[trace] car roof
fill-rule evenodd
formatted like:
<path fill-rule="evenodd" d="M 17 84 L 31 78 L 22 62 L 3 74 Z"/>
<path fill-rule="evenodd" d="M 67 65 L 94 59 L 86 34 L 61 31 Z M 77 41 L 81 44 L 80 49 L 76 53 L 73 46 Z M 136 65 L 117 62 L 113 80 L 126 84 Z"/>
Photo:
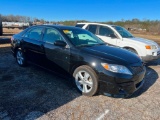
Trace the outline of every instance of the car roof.
<path fill-rule="evenodd" d="M 73 26 L 58 25 L 34 25 L 36 26 L 32 26 L 34 27 L 38 26 L 36 27 L 40 26 L 47 27 L 51 27 L 61 29 L 81 29 Z"/>
<path fill-rule="evenodd" d="M 92 23 L 88 22 L 90 23 L 78 23 L 76 24 L 81 24 L 94 25 L 99 25 L 106 26 L 110 26 L 113 27 L 118 25 L 112 25 L 99 23 Z"/>

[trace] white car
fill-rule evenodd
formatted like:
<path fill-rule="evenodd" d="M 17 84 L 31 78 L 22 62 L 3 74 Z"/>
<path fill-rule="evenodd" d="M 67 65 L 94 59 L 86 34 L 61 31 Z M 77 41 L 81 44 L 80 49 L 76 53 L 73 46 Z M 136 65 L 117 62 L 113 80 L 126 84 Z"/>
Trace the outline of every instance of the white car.
<path fill-rule="evenodd" d="M 160 46 L 155 42 L 151 40 L 149 40 L 142 38 L 135 37 L 128 31 L 124 28 L 116 25 L 111 25 L 95 23 L 77 23 L 76 27 L 79 27 L 87 30 L 98 36 L 101 39 L 107 43 L 111 45 L 118 46 L 126 49 L 139 55 L 143 61 L 148 62 L 160 58 Z"/>

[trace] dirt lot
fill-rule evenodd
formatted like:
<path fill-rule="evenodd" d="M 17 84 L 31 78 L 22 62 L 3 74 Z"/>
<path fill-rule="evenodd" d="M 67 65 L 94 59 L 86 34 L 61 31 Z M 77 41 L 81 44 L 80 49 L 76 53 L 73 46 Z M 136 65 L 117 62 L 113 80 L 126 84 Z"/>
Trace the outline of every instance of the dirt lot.
<path fill-rule="evenodd" d="M 99 120 L 103 119 L 108 120 L 112 119 L 133 120 L 141 119 L 156 120 L 160 119 L 160 60 L 151 63 L 146 66 L 147 70 L 145 77 L 145 83 L 143 87 L 135 93 L 128 99 L 117 98 L 113 98 L 102 95 L 97 95 L 93 97 L 86 97 L 79 94 L 68 78 L 63 78 L 52 72 L 48 71 L 36 66 L 29 64 L 26 68 L 19 67 L 16 63 L 15 59 L 12 55 L 10 49 L 10 44 L 1 44 L 0 47 L 0 120 L 30 120 L 39 119 L 44 120 L 59 119 L 63 120 L 68 119 L 84 119 Z M 160 44 L 160 40 L 159 37 L 153 37 L 147 36 L 147 38 L 154 40 Z M 11 37 L 11 35 L 4 34 L 6 35 L 2 37 Z M 139 33 L 134 36 L 141 36 Z"/>
<path fill-rule="evenodd" d="M 79 94 L 75 88 L 67 78 L 60 77 L 53 73 L 33 65 L 29 65 L 25 68 L 19 67 L 16 62 L 10 51 L 10 44 L 4 44 L 0 46 L 0 120 L 26 120 L 39 119 L 43 120 L 58 119 L 64 120 L 67 119 L 82 119 L 80 120 L 88 119 L 97 120 L 106 119 L 108 120 L 113 119 L 132 120 L 145 119 L 156 120 L 160 119 L 160 60 L 156 62 L 151 63 L 147 67 L 147 72 L 145 76 L 145 83 L 143 87 L 129 98 L 127 99 L 117 98 L 113 98 L 102 95 L 98 95 L 93 97 L 86 97 Z"/>
<path fill-rule="evenodd" d="M 18 33 L 22 31 L 22 29 L 14 28 L 15 29 L 11 28 L 3 28 L 3 31 L 6 35 L 6 33 L 9 34 L 14 34 Z"/>
<path fill-rule="evenodd" d="M 133 34 L 134 36 L 148 39 L 152 40 L 156 42 L 160 45 L 160 36 L 159 35 L 155 35 L 145 34 Z"/>

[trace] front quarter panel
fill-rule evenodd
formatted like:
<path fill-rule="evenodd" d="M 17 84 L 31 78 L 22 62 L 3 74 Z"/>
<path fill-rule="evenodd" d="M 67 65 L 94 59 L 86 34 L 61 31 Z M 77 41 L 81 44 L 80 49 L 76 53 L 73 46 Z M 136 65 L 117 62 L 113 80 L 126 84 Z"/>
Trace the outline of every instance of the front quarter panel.
<path fill-rule="evenodd" d="M 12 39 L 14 40 L 11 40 L 11 49 L 14 55 L 16 54 L 17 47 L 18 48 L 22 47 L 21 46 L 21 36 L 15 35 L 14 34 Z"/>
<path fill-rule="evenodd" d="M 146 49 L 144 47 L 145 45 L 141 43 L 137 43 L 133 41 L 123 38 L 123 44 L 121 44 L 121 47 L 126 48 L 131 48 L 135 50 L 137 51 L 135 52 L 137 52 L 139 56 L 145 56 L 146 54 Z"/>
<path fill-rule="evenodd" d="M 73 48 L 71 48 L 71 53 L 70 58 L 71 62 L 70 60 L 70 67 L 71 65 L 70 69 L 70 73 L 72 74 L 76 68 L 82 65 L 86 65 L 90 66 L 98 75 L 100 69 L 99 68 L 100 63 L 101 63 L 99 58 L 93 56 L 89 54 L 83 52 L 79 49 Z"/>

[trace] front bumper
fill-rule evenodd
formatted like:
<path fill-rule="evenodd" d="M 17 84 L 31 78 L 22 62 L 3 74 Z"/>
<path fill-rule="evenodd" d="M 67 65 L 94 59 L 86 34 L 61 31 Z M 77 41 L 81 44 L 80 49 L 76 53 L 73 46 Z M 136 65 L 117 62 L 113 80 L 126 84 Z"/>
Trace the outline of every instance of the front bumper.
<path fill-rule="evenodd" d="M 144 81 L 143 77 L 144 78 L 146 70 L 144 66 L 143 68 L 143 71 L 140 72 L 131 76 L 132 75 L 120 75 L 115 77 L 111 76 L 104 72 L 99 75 L 100 81 L 100 93 L 101 93 L 108 96 L 117 97 L 126 97 L 131 95 L 136 91 L 143 86 Z"/>
<path fill-rule="evenodd" d="M 152 55 L 141 56 L 142 60 L 146 62 L 147 62 L 159 59 L 160 57 L 160 48 L 158 51 L 154 51 L 151 53 Z M 155 54 L 157 55 L 154 55 Z"/>
<path fill-rule="evenodd" d="M 157 56 L 148 55 L 146 56 L 141 56 L 142 60 L 146 62 L 147 62 L 159 59 L 160 58 L 160 54 Z"/>

